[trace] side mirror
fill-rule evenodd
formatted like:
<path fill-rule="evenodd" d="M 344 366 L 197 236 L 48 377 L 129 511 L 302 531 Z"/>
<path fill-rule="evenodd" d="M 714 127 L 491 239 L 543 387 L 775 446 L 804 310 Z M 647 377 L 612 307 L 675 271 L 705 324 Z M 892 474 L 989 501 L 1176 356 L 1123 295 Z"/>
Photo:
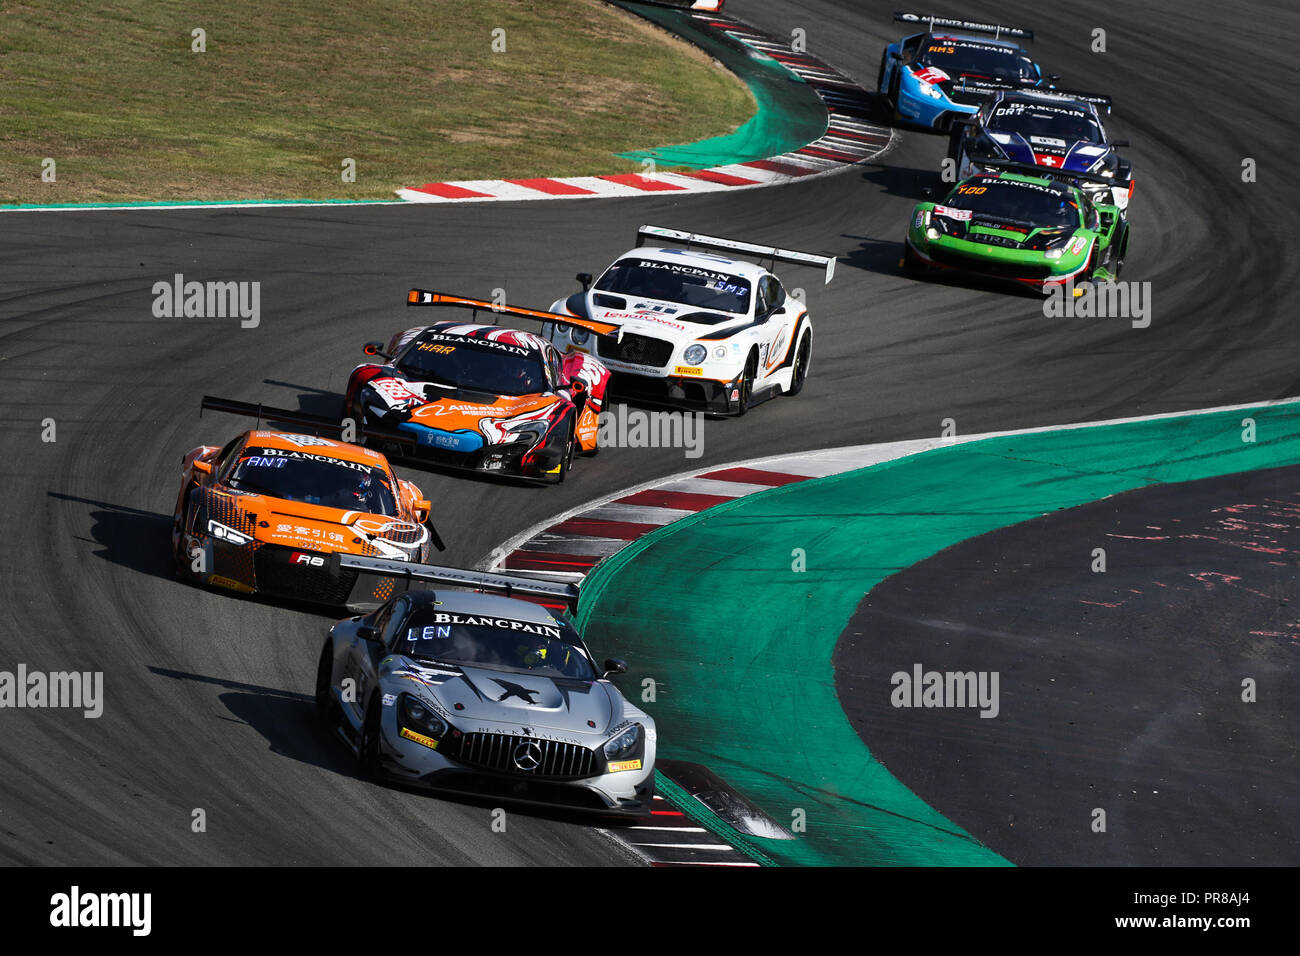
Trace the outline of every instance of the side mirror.
<path fill-rule="evenodd" d="M 1113 147 L 1127 147 L 1130 145 L 1130 141 L 1126 139 L 1117 139 L 1111 141 L 1110 144 Z"/>
<path fill-rule="evenodd" d="M 607 678 L 612 675 L 621 674 L 627 672 L 627 663 L 620 659 L 610 658 L 605 660 L 603 678 Z"/>
<path fill-rule="evenodd" d="M 425 499 L 418 499 L 412 504 L 418 520 L 422 523 L 427 520 L 431 511 L 431 502 Z"/>
<path fill-rule="evenodd" d="M 391 358 L 383 350 L 383 343 L 371 341 L 366 343 L 363 347 L 363 353 L 369 356 L 377 356 L 386 359 Z"/>
<path fill-rule="evenodd" d="M 584 292 L 588 291 L 593 281 L 592 273 L 582 272 L 575 276 L 576 280 L 581 284 Z"/>
<path fill-rule="evenodd" d="M 209 462 L 196 459 L 192 463 L 192 468 L 196 471 L 201 473 L 210 475 L 214 473 L 215 469 L 213 464 Z"/>
<path fill-rule="evenodd" d="M 379 630 L 371 626 L 363 625 L 358 627 L 356 633 L 358 638 L 362 640 L 374 642 L 380 640 L 380 634 Z"/>
<path fill-rule="evenodd" d="M 920 192 L 922 198 L 927 200 L 932 198 L 934 194 L 933 187 L 927 186 L 922 188 L 921 193 Z"/>

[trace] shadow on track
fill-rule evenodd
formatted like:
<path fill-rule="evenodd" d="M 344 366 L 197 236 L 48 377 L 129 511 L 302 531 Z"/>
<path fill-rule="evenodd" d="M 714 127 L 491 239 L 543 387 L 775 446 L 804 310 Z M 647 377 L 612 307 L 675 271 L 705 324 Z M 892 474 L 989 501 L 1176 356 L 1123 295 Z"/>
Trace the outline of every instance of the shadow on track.
<path fill-rule="evenodd" d="M 888 195 L 904 197 L 918 202 L 925 198 L 938 198 L 943 196 L 954 184 L 944 182 L 938 169 L 925 169 L 906 167 L 869 164 L 864 169 L 861 178 L 864 182 L 872 184 Z M 922 195 L 926 189 L 932 190 L 932 197 Z M 906 228 L 905 218 L 900 224 L 900 228 Z"/>
<path fill-rule="evenodd" d="M 100 510 L 92 510 L 89 515 L 94 523 L 91 531 L 94 541 L 104 547 L 94 555 L 115 564 L 143 574 L 168 580 L 174 580 L 170 543 L 171 516 L 132 507 L 52 491 L 47 493 L 48 497 L 61 501 L 84 504 Z M 148 547 L 150 542 L 156 542 L 156 547 Z"/>

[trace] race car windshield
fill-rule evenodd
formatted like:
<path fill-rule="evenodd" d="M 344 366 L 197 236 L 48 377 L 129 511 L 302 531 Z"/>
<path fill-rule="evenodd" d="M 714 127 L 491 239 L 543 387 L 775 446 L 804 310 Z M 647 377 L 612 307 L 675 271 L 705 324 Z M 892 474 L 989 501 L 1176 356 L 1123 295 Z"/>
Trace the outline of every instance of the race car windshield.
<path fill-rule="evenodd" d="M 1013 81 L 1030 80 L 1037 78 L 1037 74 L 1031 60 L 1014 49 L 1000 47 L 990 44 L 975 44 L 932 38 L 923 48 L 917 62 L 923 66 L 938 68 L 952 78 L 958 79 L 963 76 Z"/>
<path fill-rule="evenodd" d="M 596 675 L 571 626 L 561 622 L 545 624 L 496 617 L 441 611 L 437 606 L 415 607 L 399 630 L 393 651 L 410 657 L 452 664 L 462 664 L 583 680 L 596 680 Z"/>
<path fill-rule="evenodd" d="M 1043 185 L 1010 181 L 976 179 L 959 185 L 945 200 L 945 205 L 982 214 L 990 218 L 1015 221 L 1041 227 L 1067 227 L 1080 225 L 1079 212 L 1069 195 Z"/>
<path fill-rule="evenodd" d="M 326 507 L 396 517 L 398 509 L 389 477 L 381 467 L 340 460 L 306 451 L 292 451 L 275 448 L 246 447 L 226 481 L 235 490 Z"/>
<path fill-rule="evenodd" d="M 616 262 L 595 285 L 595 290 L 621 295 L 646 298 L 685 305 L 701 309 L 746 314 L 750 303 L 750 282 L 744 278 L 688 264 L 636 258 L 628 258 Z"/>
<path fill-rule="evenodd" d="M 1017 133 L 1026 138 L 1031 145 L 1041 145 L 1066 147 L 1078 142 L 1098 144 L 1104 141 L 1101 128 L 1093 118 L 1080 111 L 1070 110 L 1042 110 L 1018 104 L 995 107 L 987 128 L 993 132 Z"/>
<path fill-rule="evenodd" d="M 507 343 L 448 336 L 421 340 L 415 343 L 398 362 L 398 367 L 411 380 L 431 382 L 445 387 L 470 390 L 495 395 L 515 396 L 540 393 L 549 388 L 540 352 L 536 349 Z"/>

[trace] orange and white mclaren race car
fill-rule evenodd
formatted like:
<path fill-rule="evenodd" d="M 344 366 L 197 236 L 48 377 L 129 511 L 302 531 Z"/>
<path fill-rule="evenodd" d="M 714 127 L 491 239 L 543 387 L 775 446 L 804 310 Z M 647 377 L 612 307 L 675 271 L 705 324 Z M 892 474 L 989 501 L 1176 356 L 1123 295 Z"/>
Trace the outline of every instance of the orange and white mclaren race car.
<path fill-rule="evenodd" d="M 223 447 L 199 446 L 185 455 L 172 526 L 172 544 L 178 578 L 233 590 L 366 610 L 379 606 L 390 597 L 399 578 L 366 576 L 340 565 L 339 555 L 357 555 L 411 563 L 426 562 L 433 546 L 442 547 L 428 519 L 431 506 L 414 483 L 397 478 L 385 456 L 371 449 L 311 435 L 258 429 L 239 434 Z M 205 407 L 219 407 L 220 400 L 205 400 Z"/>
<path fill-rule="evenodd" d="M 451 320 L 408 329 L 393 336 L 389 343 L 367 342 L 363 352 L 383 360 L 355 367 L 348 380 L 344 414 L 364 442 L 387 452 L 441 465 L 557 483 L 565 479 L 576 453 L 594 454 L 609 371 L 593 356 L 581 353 L 561 354 L 550 342 L 536 334 L 498 326 Z M 605 335 L 619 331 L 616 325 L 419 289 L 410 291 L 407 305 L 453 307 L 581 326 L 584 331 Z M 400 436 L 399 441 L 376 436 L 379 432 Z"/>

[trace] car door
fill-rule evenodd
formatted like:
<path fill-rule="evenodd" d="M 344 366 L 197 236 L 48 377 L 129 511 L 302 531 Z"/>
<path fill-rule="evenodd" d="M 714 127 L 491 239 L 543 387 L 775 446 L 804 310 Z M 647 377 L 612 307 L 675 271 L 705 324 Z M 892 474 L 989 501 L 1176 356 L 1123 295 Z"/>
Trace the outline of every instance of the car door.
<path fill-rule="evenodd" d="M 347 651 L 340 678 L 342 705 L 354 726 L 361 727 L 370 695 L 378 682 L 378 663 L 387 654 L 396 630 L 407 617 L 408 597 L 401 595 L 375 612 L 370 625 L 379 633 L 379 640 L 365 640 L 356 636 Z"/>
<path fill-rule="evenodd" d="M 795 318 L 797 311 L 776 277 L 770 274 L 762 277 L 759 284 L 759 301 L 760 315 L 767 315 L 762 327 L 764 333 L 760 347 L 760 368 L 758 377 L 760 381 L 768 379 L 780 369 L 792 345 Z"/>

